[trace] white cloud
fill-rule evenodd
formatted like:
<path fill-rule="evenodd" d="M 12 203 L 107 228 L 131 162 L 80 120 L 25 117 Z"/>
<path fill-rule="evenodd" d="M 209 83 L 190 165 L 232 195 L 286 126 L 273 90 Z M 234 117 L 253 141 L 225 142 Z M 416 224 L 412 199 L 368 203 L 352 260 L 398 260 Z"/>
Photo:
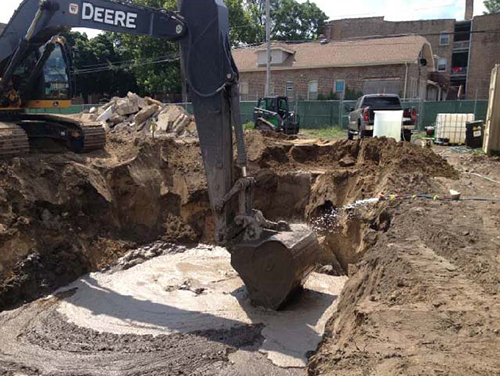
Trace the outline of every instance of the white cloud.
<path fill-rule="evenodd" d="M 395 21 L 402 20 L 432 19 L 443 18 L 455 18 L 461 21 L 464 17 L 465 11 L 465 0 L 386 0 L 382 1 L 364 0 L 335 1 L 327 0 L 310 0 L 317 4 L 332 19 L 336 19 L 354 17 L 362 17 L 385 16 L 386 19 Z M 483 14 L 485 10 L 483 0 L 475 0 L 475 15 Z"/>

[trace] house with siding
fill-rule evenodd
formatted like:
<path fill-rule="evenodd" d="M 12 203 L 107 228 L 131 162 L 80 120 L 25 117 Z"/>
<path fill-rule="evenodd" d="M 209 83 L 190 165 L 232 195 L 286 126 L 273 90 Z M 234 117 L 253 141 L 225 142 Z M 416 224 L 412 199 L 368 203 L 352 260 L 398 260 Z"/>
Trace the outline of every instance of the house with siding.
<path fill-rule="evenodd" d="M 292 99 L 313 100 L 330 97 L 343 98 L 354 95 L 383 93 L 390 94 L 398 94 L 403 98 L 410 99 L 419 98 L 433 100 L 442 99 L 447 88 L 447 81 L 442 77 L 438 77 L 432 47 L 426 39 L 420 36 L 399 36 L 401 37 L 360 38 L 338 41 L 325 40 L 302 43 L 272 43 L 272 56 L 271 95 L 285 95 Z M 242 100 L 255 100 L 264 95 L 266 76 L 266 45 L 255 47 L 238 48 L 233 52 L 236 63 L 240 71 L 240 89 Z"/>

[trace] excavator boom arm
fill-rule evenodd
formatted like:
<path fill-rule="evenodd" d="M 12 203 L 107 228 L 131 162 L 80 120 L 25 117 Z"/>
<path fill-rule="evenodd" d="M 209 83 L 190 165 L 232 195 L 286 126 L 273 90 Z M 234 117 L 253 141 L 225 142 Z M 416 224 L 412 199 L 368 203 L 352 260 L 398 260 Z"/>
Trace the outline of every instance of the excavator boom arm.
<path fill-rule="evenodd" d="M 226 193 L 230 191 L 234 183 L 233 178 L 232 131 L 234 125 L 238 130 L 239 166 L 246 167 L 246 160 L 241 123 L 239 116 L 239 102 L 232 99 L 238 98 L 238 72 L 232 58 L 229 37 L 228 10 L 221 0 L 191 0 L 183 2 L 180 12 L 175 12 L 143 6 L 136 3 L 112 0 L 24 0 L 19 7 L 0 37 L 0 63 L 5 61 L 0 89 L 6 88 L 16 68 L 29 52 L 42 46 L 59 33 L 75 27 L 80 27 L 139 35 L 147 35 L 172 41 L 180 41 L 185 70 L 191 93 L 200 137 L 200 145 L 206 168 L 211 202 L 221 202 Z M 229 240 L 226 235 L 229 222 L 234 223 L 236 203 L 227 203 L 223 209 L 215 212 L 217 239 L 223 242 Z"/>

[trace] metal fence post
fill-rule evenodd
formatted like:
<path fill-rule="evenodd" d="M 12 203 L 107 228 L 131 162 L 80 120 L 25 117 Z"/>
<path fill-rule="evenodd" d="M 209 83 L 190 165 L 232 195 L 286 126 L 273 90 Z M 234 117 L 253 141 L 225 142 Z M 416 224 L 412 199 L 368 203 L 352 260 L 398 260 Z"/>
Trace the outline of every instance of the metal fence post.
<path fill-rule="evenodd" d="M 417 125 L 418 125 L 418 130 L 421 131 L 423 130 L 423 121 L 425 114 L 425 104 L 424 100 L 421 99 L 419 105 L 419 113 Z"/>

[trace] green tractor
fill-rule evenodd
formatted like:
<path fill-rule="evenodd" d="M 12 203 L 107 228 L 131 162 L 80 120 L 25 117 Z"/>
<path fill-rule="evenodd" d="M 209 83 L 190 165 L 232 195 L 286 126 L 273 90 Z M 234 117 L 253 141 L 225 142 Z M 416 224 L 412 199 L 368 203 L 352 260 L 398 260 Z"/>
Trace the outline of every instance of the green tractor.
<path fill-rule="evenodd" d="M 254 117 L 255 129 L 263 131 L 281 132 L 287 134 L 299 134 L 300 124 L 299 116 L 293 111 L 289 111 L 289 103 L 287 97 L 267 97 L 259 99 L 254 111 Z"/>

